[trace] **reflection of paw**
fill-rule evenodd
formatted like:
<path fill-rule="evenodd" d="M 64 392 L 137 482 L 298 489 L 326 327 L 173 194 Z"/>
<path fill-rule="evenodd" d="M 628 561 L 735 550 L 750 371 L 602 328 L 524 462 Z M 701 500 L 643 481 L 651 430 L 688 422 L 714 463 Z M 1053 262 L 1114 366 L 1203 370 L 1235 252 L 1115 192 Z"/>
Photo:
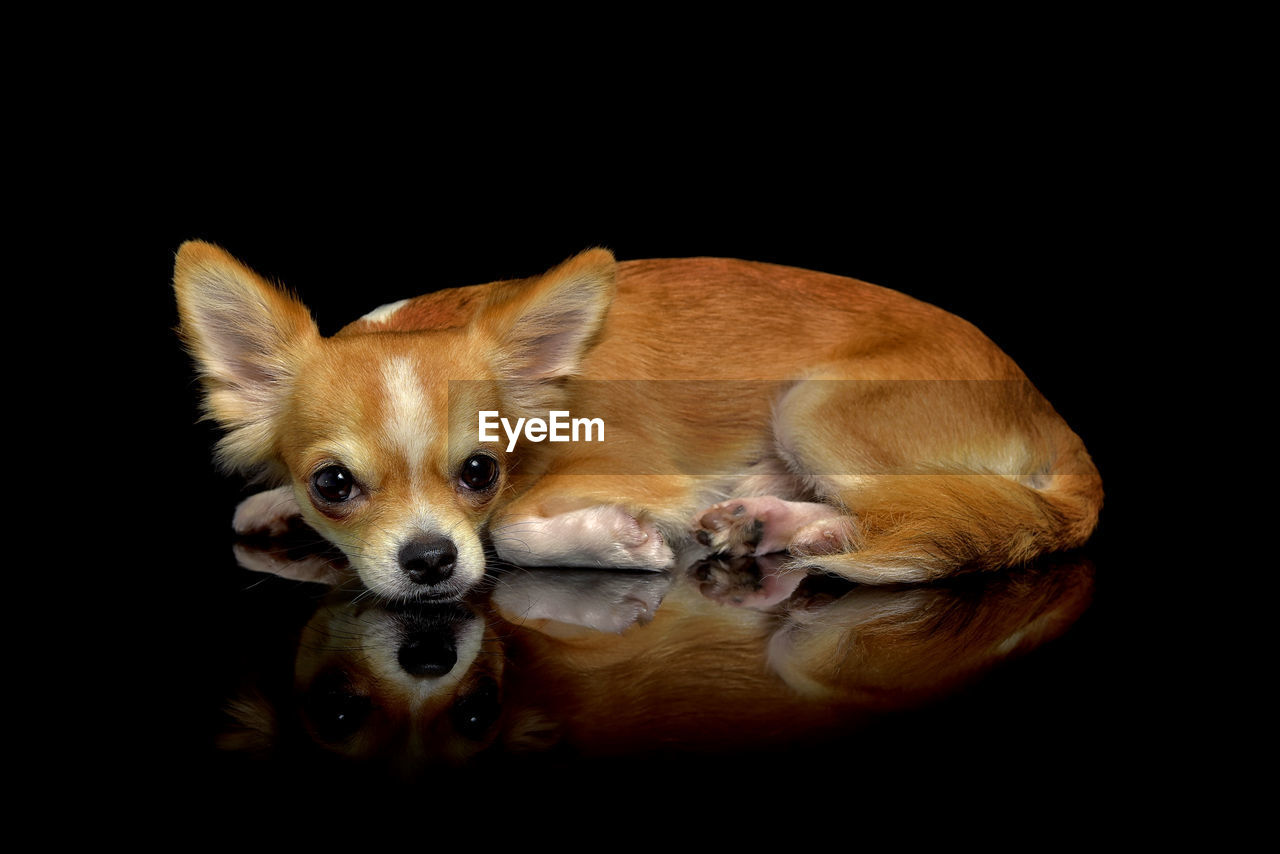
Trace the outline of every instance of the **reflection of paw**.
<path fill-rule="evenodd" d="M 700 591 L 708 598 L 726 605 L 759 609 L 767 608 L 786 600 L 794 592 L 806 575 L 803 570 L 782 568 L 786 559 L 780 555 L 766 555 L 758 557 L 713 555 L 691 566 L 690 572 L 701 582 Z"/>
<path fill-rule="evenodd" d="M 655 601 L 645 598 L 642 590 L 640 596 L 627 596 L 613 603 L 606 609 L 600 611 L 597 618 L 586 624 L 598 631 L 621 633 L 634 624 L 644 624 L 652 621 L 658 605 L 661 601 L 660 597 Z"/>
<path fill-rule="evenodd" d="M 544 620 L 605 632 L 620 633 L 636 623 L 648 623 L 657 611 L 671 583 L 671 577 L 664 573 L 602 573 L 594 570 L 522 569 L 508 572 L 493 593 L 492 601 L 510 622 L 525 625 Z"/>
<path fill-rule="evenodd" d="M 233 520 L 233 528 L 240 535 L 264 534 L 270 536 L 280 536 L 288 531 L 291 520 L 300 516 L 301 511 L 289 486 L 258 493 L 244 500 L 237 506 Z"/>
<path fill-rule="evenodd" d="M 828 553 L 843 550 L 849 538 L 853 519 L 831 506 L 819 503 L 783 501 L 770 495 L 730 500 L 716 504 L 699 515 L 696 524 L 695 539 L 715 552 L 736 556 L 753 555 L 758 556 L 791 550 L 812 553 Z"/>

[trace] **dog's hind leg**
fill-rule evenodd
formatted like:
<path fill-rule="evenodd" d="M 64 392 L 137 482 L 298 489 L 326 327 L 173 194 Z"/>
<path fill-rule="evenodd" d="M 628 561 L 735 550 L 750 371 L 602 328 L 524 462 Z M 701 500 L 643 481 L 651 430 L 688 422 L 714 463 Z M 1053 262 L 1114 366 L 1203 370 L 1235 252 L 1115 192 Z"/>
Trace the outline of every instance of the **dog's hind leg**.
<path fill-rule="evenodd" d="M 912 583 L 932 581 L 962 570 L 993 570 L 1025 563 L 1044 553 L 1080 544 L 1084 538 L 1071 535 L 1075 510 L 1055 497 L 1036 494 L 1029 488 L 999 475 L 946 474 L 881 476 L 871 483 L 839 493 L 855 522 L 852 547 L 844 552 L 821 554 L 807 550 L 803 542 L 791 549 L 799 564 L 864 583 Z"/>
<path fill-rule="evenodd" d="M 731 501 L 698 515 L 699 539 L 714 546 L 744 538 L 756 553 L 785 549 L 798 565 L 868 583 L 917 583 L 944 577 L 960 570 L 1001 568 L 1025 562 L 1042 553 L 1081 544 L 1093 530 L 1101 500 L 1101 480 L 1078 439 L 1024 378 L 986 381 L 891 381 L 815 380 L 798 383 L 775 408 L 774 431 L 779 453 L 821 502 Z M 741 532 L 726 536 L 718 525 Z"/>

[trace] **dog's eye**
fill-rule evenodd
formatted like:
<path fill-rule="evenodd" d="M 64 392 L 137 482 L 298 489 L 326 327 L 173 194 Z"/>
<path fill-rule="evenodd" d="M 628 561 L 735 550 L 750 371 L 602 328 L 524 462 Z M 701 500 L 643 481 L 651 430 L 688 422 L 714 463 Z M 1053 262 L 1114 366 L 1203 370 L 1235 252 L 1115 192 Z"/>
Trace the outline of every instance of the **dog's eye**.
<path fill-rule="evenodd" d="M 464 463 L 460 475 L 460 482 L 469 489 L 475 491 L 481 491 L 487 489 L 493 485 L 497 479 L 498 473 L 498 464 L 496 459 L 486 454 L 475 454 L 467 459 Z"/>
<path fill-rule="evenodd" d="M 312 478 L 313 489 L 320 498 L 329 503 L 341 503 L 351 498 L 355 488 L 354 478 L 348 470 L 342 466 L 332 465 L 319 470 Z"/>
<path fill-rule="evenodd" d="M 476 690 L 456 701 L 450 712 L 450 716 L 457 731 L 466 738 L 474 740 L 483 739 L 500 715 L 501 708 L 497 685 L 486 678 Z"/>

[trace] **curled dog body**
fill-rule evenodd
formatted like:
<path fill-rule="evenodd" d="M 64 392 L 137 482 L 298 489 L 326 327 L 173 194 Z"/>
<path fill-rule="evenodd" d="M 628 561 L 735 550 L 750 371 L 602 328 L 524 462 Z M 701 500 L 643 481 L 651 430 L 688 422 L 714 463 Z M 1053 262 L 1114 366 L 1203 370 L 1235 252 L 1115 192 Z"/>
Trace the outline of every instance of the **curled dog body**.
<path fill-rule="evenodd" d="M 189 241 L 178 252 L 174 281 L 184 341 L 201 371 L 206 412 L 224 431 L 216 456 L 224 469 L 262 477 L 275 488 L 242 504 L 234 522 L 241 533 L 270 532 L 297 515 L 343 551 L 367 588 L 389 601 L 455 601 L 479 584 L 489 563 L 669 571 L 677 548 L 692 541 L 733 557 L 781 554 L 790 565 L 870 584 L 920 583 L 971 570 L 998 570 L 1086 542 L 1095 527 L 1102 499 L 1101 479 L 1083 444 L 1007 355 L 968 322 L 898 292 L 844 277 L 756 262 L 701 258 L 617 262 L 608 250 L 590 249 L 540 276 L 439 291 L 377 308 L 331 337 L 322 337 L 304 304 L 211 244 Z M 540 441 L 538 432 L 487 443 L 479 413 L 525 426 L 560 412 L 600 423 L 600 441 Z"/>

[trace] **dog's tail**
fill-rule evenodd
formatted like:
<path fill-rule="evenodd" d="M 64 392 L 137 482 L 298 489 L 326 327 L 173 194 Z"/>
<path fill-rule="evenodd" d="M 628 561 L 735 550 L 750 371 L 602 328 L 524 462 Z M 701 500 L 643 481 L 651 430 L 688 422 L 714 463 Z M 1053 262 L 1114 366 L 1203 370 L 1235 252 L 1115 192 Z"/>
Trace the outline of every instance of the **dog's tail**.
<path fill-rule="evenodd" d="M 838 554 L 797 556 L 799 565 L 839 575 L 863 583 L 916 583 L 934 580 L 962 571 L 998 569 L 1027 563 L 1041 554 L 1082 546 L 1096 529 L 1103 498 L 1101 475 L 1078 437 L 1067 431 L 1067 439 L 1047 473 L 1020 477 L 992 473 L 948 472 L 880 476 L 839 496 L 857 522 L 849 548 Z"/>

